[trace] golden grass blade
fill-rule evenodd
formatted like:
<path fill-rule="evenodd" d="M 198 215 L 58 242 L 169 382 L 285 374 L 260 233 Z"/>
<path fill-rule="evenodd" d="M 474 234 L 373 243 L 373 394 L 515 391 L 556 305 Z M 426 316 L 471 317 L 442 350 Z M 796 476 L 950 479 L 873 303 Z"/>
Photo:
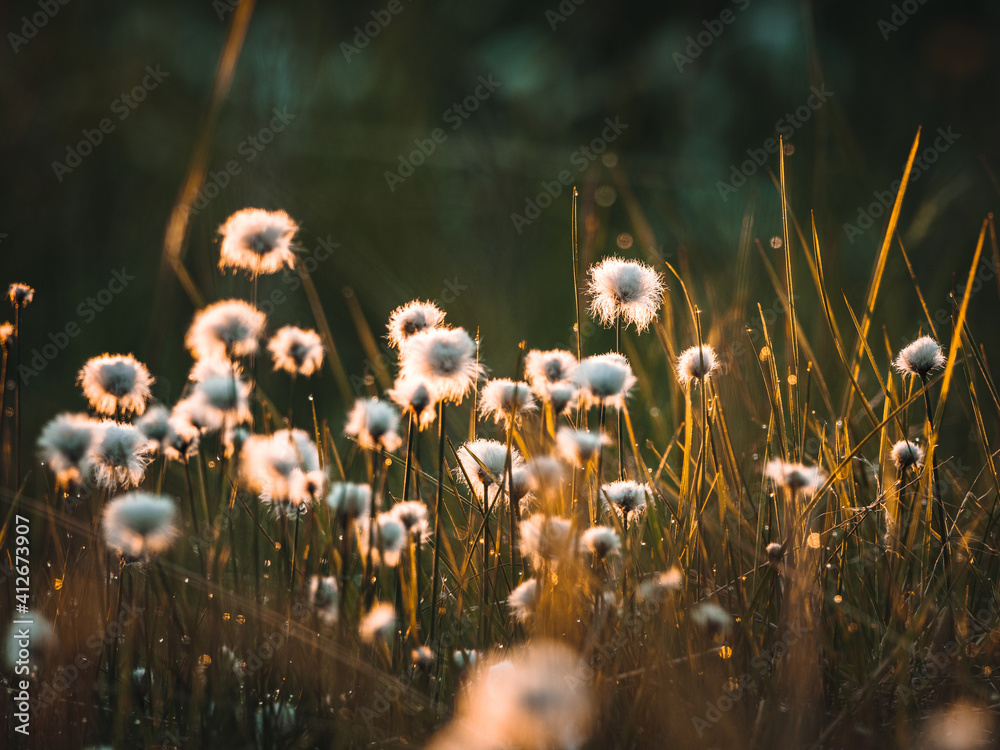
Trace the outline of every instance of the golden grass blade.
<path fill-rule="evenodd" d="M 378 345 L 353 289 L 349 287 L 344 287 L 343 292 L 353 322 L 366 356 L 371 364 L 375 376 L 381 389 L 386 390 L 392 386 L 392 378 L 384 364 L 384 359 L 379 350 Z"/>
<path fill-rule="evenodd" d="M 790 338 L 792 349 L 793 370 L 797 377 L 799 364 L 794 302 L 795 298 L 788 227 L 788 215 L 783 136 L 779 136 L 779 159 L 780 191 L 782 215 L 783 246 L 785 258 L 786 272 L 785 280 L 788 300 Z"/>
<path fill-rule="evenodd" d="M 920 141 L 921 130 L 919 127 L 911 148 L 890 216 L 889 221 L 876 262 L 865 306 L 865 311 L 862 317 L 862 337 L 859 341 L 851 360 L 851 370 L 854 380 L 858 376 L 863 345 L 863 340 L 867 336 L 878 295 L 892 238 L 896 230 L 902 203 L 907 187 L 910 174 Z M 848 396 L 846 413 L 850 414 L 855 391 L 851 391 Z"/>

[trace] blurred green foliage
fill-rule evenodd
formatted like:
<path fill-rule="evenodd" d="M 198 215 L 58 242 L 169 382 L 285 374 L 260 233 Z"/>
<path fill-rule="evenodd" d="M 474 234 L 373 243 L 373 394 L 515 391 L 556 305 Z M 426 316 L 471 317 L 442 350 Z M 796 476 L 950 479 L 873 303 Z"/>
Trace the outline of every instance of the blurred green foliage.
<path fill-rule="evenodd" d="M 750 284 L 750 301 L 770 306 L 775 294 L 759 263 L 736 269 L 737 248 L 744 220 L 766 249 L 781 231 L 780 202 L 765 167 L 724 200 L 718 184 L 774 134 L 777 121 L 806 103 L 813 85 L 834 93 L 789 139 L 795 150 L 787 161 L 791 208 L 808 231 L 808 211 L 815 210 L 831 288 L 842 288 L 858 310 L 887 217 L 852 242 L 843 228 L 898 178 L 918 125 L 929 148 L 939 127 L 961 135 L 910 187 L 899 226 L 933 312 L 967 268 L 981 220 L 996 205 L 998 35 L 1000 8 L 994 1 L 911 4 L 918 10 L 894 29 L 892 3 L 754 1 L 669 3 L 395 1 L 333 2 L 258 2 L 212 145 L 210 171 L 221 176 L 232 161 L 238 169 L 191 220 L 184 263 L 207 300 L 249 293 L 247 281 L 218 273 L 216 230 L 230 213 L 245 206 L 285 209 L 302 224 L 300 243 L 309 252 L 328 238 L 340 246 L 313 274 L 349 375 L 362 375 L 366 359 L 343 294 L 350 287 L 377 336 L 390 309 L 415 297 L 442 300 L 452 323 L 481 331 L 484 358 L 498 375 L 513 375 L 518 339 L 543 348 L 572 340 L 569 186 L 532 223 L 518 227 L 511 219 L 566 169 L 581 190 L 582 264 L 613 251 L 622 232 L 637 238 L 625 254 L 647 256 L 622 198 L 623 184 L 634 194 L 661 254 L 690 271 L 698 298 L 729 305 L 731 286 Z M 72 381 L 85 359 L 100 352 L 133 352 L 157 374 L 156 396 L 169 403 L 178 397 L 189 363 L 181 339 L 194 307 L 161 259 L 165 225 L 188 167 L 232 14 L 228 2 L 156 0 L 125 4 L 75 1 L 61 6 L 29 40 L 23 22 L 39 12 L 38 2 L 13 2 L 0 9 L 5 45 L 0 51 L 0 154 L 6 176 L 0 210 L 0 282 L 26 281 L 38 290 L 24 322 L 25 358 L 75 321 L 82 329 L 23 389 L 27 436 L 58 411 L 85 406 Z M 894 343 L 916 332 L 920 311 L 904 265 L 894 250 L 885 281 L 899 290 L 876 313 Z M 106 117 L 113 128 L 69 174 L 53 167 Z M 579 149 L 599 137 L 607 117 L 627 125 L 604 157 L 580 161 Z M 313 321 L 301 292 L 292 294 L 272 315 L 272 326 Z M 81 313 L 122 268 L 136 278 L 95 316 Z M 385 177 L 416 149 L 415 138 L 435 147 L 410 176 L 390 188 Z M 133 108 L 120 103 L 147 75 L 147 65 L 168 74 Z M 314 384 L 335 423 L 341 401 L 328 371 Z M 266 145 L 253 145 L 277 110 L 293 115 Z M 482 75 L 501 84 L 466 112 Z M 812 304 L 802 323 L 810 334 L 826 331 Z M 976 314 L 997 314 L 995 296 L 974 301 Z M 587 341 L 590 353 L 610 346 L 611 333 Z M 261 298 L 288 283 L 277 278 L 261 282 Z M 799 286 L 811 292 L 803 262 Z M 735 325 L 753 320 L 752 303 Z M 851 329 L 842 298 L 837 312 Z"/>

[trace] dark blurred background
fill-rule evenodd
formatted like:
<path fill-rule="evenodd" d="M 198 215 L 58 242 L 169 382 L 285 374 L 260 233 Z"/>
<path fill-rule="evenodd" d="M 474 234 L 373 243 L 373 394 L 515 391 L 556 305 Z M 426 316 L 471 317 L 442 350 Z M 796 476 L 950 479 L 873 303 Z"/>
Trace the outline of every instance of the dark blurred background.
<path fill-rule="evenodd" d="M 860 311 L 889 212 L 868 209 L 898 179 L 919 126 L 928 163 L 907 193 L 899 228 L 932 311 L 946 305 L 954 274 L 966 275 L 982 218 L 997 205 L 1000 2 L 864 2 L 741 0 L 730 2 L 651 3 L 388 0 L 340 3 L 257 2 L 233 81 L 211 140 L 210 179 L 190 223 L 184 263 L 205 300 L 250 293 L 247 280 L 218 273 L 217 229 L 231 212 L 247 206 L 286 210 L 302 224 L 299 239 L 307 258 L 324 242 L 338 245 L 310 267 L 354 391 L 371 368 L 345 294 L 347 288 L 377 337 L 391 308 L 416 297 L 440 300 L 452 323 L 481 331 L 484 359 L 497 375 L 513 375 L 519 339 L 542 348 L 571 342 L 570 189 L 580 187 L 581 266 L 611 251 L 649 260 L 658 254 L 687 271 L 716 338 L 724 314 L 732 336 L 776 298 L 755 247 L 738 263 L 740 239 L 758 238 L 780 270 L 783 261 L 770 240 L 781 233 L 780 202 L 770 176 L 778 157 L 760 150 L 777 129 L 787 131 L 789 201 L 806 234 L 814 210 L 830 283 Z M 86 358 L 105 351 L 136 353 L 160 379 L 154 393 L 170 404 L 178 397 L 189 362 L 182 338 L 195 307 L 173 273 L 161 267 L 165 226 L 191 161 L 235 5 L 230 1 L 19 2 L 0 4 L 0 158 L 4 174 L 0 212 L 0 282 L 25 281 L 38 291 L 24 321 L 25 361 L 50 341 L 60 350 L 24 384 L 27 437 L 56 412 L 86 405 L 72 382 Z M 917 333 L 921 315 L 905 266 L 894 250 L 876 318 L 894 344 Z M 262 280 L 261 298 L 278 289 L 290 293 L 271 315 L 271 326 L 314 323 L 307 302 L 289 276 Z M 797 241 L 803 324 L 819 340 L 826 331 Z M 327 369 L 315 385 L 332 423 L 340 419 L 342 394 Z M 564 169 L 572 182 L 536 214 L 530 207 L 548 182 L 552 193 Z M 974 300 L 975 314 L 996 315 L 996 294 Z M 611 335 L 601 331 L 584 345 L 592 353 L 613 345 Z M 671 298 L 683 342 L 689 342 L 680 296 Z M 746 183 L 733 188 L 734 173 L 757 152 L 764 165 L 748 162 Z M 834 295 L 842 332 L 854 331 L 840 295 Z M 737 286 L 748 290 L 740 310 L 729 309 Z M 134 278 L 117 294 L 114 273 Z M 81 326 L 79 336 L 60 336 L 71 321 Z M 89 132 L 98 145 L 78 148 Z"/>

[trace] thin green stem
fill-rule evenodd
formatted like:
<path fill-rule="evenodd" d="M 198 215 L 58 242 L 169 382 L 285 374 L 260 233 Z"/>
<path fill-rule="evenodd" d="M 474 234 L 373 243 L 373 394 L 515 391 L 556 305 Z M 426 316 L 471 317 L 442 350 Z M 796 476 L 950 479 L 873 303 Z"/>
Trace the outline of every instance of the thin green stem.
<path fill-rule="evenodd" d="M 432 564 L 432 577 L 431 616 L 429 634 L 429 640 L 433 643 L 436 632 L 438 606 L 441 584 L 439 572 L 440 568 L 440 558 L 441 540 L 443 532 L 443 521 L 442 517 L 443 507 L 445 438 L 445 403 L 443 399 L 438 405 L 438 455 L 437 482 L 435 502 L 434 537 L 434 546 Z"/>

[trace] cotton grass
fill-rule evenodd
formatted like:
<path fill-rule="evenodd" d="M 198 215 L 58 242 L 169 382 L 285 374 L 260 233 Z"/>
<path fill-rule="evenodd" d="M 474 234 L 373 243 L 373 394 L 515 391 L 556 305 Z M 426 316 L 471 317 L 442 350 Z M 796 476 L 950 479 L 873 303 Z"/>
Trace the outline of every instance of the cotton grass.
<path fill-rule="evenodd" d="M 604 259 L 590 269 L 588 291 L 591 298 L 590 313 L 607 328 L 621 322 L 631 324 L 640 332 L 644 331 L 657 316 L 663 298 L 664 284 L 661 275 L 645 264 L 612 256 Z"/>
<path fill-rule="evenodd" d="M 193 356 L 197 359 L 225 358 L 229 359 L 248 356 L 256 352 L 266 323 L 266 316 L 251 304 L 237 299 L 219 301 L 206 307 L 197 313 L 185 337 L 185 344 Z"/>
<path fill-rule="evenodd" d="M 180 534 L 176 504 L 172 499 L 143 492 L 134 492 L 116 498 L 109 503 L 103 512 L 101 526 L 105 544 L 130 561 L 146 561 L 169 550 Z"/>
<path fill-rule="evenodd" d="M 89 360 L 79 372 L 78 380 L 92 408 L 99 414 L 108 416 L 125 415 L 133 413 L 141 415 L 145 410 L 147 400 L 150 396 L 150 385 L 154 382 L 146 367 L 131 355 L 114 355 L 106 354 Z"/>
<path fill-rule="evenodd" d="M 401 363 L 400 374 L 405 378 L 418 378 L 425 382 L 430 389 L 432 397 L 436 400 L 460 403 L 474 386 L 483 373 L 483 369 L 476 359 L 477 345 L 463 328 L 450 329 L 432 328 L 415 333 L 401 344 Z"/>
<path fill-rule="evenodd" d="M 286 267 L 293 268 L 295 260 L 292 244 L 299 225 L 284 211 L 270 211 L 254 208 L 247 208 L 234 213 L 219 229 L 222 239 L 220 250 L 219 268 L 223 270 L 229 268 L 246 271 L 250 276 L 275 273 Z"/>

